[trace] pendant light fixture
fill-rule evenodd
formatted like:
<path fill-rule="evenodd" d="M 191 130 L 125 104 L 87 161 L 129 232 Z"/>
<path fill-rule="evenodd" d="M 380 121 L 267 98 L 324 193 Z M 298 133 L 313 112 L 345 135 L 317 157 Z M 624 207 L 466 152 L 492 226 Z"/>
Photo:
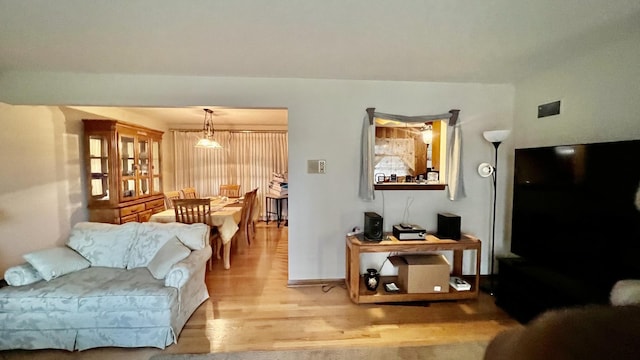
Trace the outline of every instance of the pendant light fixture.
<path fill-rule="evenodd" d="M 429 123 L 425 123 L 425 124 L 420 130 L 422 134 L 422 139 L 425 144 L 429 145 L 432 143 L 433 135 L 433 128 L 431 124 Z"/>
<path fill-rule="evenodd" d="M 222 147 L 214 138 L 213 115 L 213 110 L 209 109 L 204 109 L 205 113 L 203 128 L 203 138 L 199 139 L 195 147 L 201 148 L 222 149 Z"/>

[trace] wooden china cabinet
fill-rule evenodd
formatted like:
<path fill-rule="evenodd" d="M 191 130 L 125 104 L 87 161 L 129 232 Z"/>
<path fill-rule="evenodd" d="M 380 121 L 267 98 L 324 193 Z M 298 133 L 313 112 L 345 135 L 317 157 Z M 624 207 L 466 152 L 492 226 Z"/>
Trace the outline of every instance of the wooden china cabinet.
<path fill-rule="evenodd" d="M 89 221 L 119 224 L 136 221 L 145 223 L 153 213 L 164 210 L 161 168 L 161 143 L 163 132 L 114 120 L 100 120 L 84 119 L 84 141 Z"/>

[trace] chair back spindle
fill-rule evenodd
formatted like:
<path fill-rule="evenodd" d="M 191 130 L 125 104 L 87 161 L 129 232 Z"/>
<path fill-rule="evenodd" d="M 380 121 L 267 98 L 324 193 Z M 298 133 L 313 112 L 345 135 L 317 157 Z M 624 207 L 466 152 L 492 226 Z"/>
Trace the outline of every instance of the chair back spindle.
<path fill-rule="evenodd" d="M 200 223 L 208 224 L 208 218 L 210 215 L 210 199 L 174 199 L 173 202 L 176 221 L 187 224 Z"/>

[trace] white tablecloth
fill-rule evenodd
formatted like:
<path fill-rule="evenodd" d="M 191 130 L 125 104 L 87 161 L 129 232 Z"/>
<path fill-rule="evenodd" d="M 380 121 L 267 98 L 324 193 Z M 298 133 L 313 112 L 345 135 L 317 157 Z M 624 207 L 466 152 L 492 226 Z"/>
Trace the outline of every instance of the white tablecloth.
<path fill-rule="evenodd" d="M 229 242 L 237 231 L 241 215 L 241 207 L 224 207 L 211 213 L 209 225 L 217 227 L 224 245 Z M 175 209 L 169 209 L 152 215 L 149 221 L 153 222 L 166 223 L 175 222 Z"/>

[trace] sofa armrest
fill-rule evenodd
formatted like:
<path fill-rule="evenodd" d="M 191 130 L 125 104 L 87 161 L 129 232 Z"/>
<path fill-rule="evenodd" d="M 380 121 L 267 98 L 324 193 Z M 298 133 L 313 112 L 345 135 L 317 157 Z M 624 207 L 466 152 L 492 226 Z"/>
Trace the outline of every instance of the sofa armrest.
<path fill-rule="evenodd" d="M 188 280 L 191 277 L 198 271 L 205 268 L 208 260 L 212 254 L 212 250 L 208 243 L 204 249 L 192 251 L 188 257 L 172 266 L 165 278 L 165 286 L 174 287 L 180 289 Z"/>
<path fill-rule="evenodd" d="M 7 284 L 11 286 L 19 286 L 28 285 L 39 281 L 43 279 L 36 269 L 32 267 L 29 263 L 24 263 L 19 265 L 11 267 L 4 272 L 4 278 Z"/>

